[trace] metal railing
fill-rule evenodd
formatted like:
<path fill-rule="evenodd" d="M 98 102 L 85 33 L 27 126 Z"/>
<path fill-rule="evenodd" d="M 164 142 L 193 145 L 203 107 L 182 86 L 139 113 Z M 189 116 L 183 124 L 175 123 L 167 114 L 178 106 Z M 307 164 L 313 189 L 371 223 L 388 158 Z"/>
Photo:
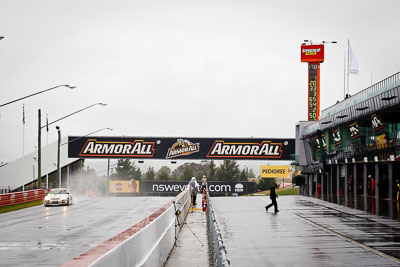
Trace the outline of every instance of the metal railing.
<path fill-rule="evenodd" d="M 371 86 L 348 98 L 336 104 L 321 111 L 320 119 L 324 118 L 337 113 L 345 109 L 355 105 L 373 97 L 398 86 L 400 86 L 400 72 L 395 74 Z"/>
<path fill-rule="evenodd" d="M 367 88 L 361 91 L 356 94 L 349 97 L 340 102 L 333 105 L 321 111 L 320 120 L 321 120 L 330 116 L 338 113 L 348 108 L 356 105 L 362 102 L 372 98 L 382 93 L 397 87 L 400 86 L 400 72 L 395 74 Z M 303 135 L 306 135 L 315 132 L 321 128 L 320 122 L 316 120 L 316 122 L 312 124 L 305 127 L 303 131 Z"/>
<path fill-rule="evenodd" d="M 212 257 L 213 266 L 224 267 L 230 267 L 230 262 L 227 257 L 227 253 L 222 237 L 221 231 L 218 226 L 216 219 L 214 215 L 214 211 L 207 191 L 207 201 L 208 199 L 207 211 L 208 236 L 210 250 Z"/>

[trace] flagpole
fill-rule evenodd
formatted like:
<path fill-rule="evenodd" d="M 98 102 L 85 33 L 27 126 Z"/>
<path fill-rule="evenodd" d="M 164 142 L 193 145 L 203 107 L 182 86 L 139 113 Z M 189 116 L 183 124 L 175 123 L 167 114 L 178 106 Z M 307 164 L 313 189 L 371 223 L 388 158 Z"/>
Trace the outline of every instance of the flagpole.
<path fill-rule="evenodd" d="M 349 94 L 349 45 L 350 47 L 349 42 L 349 38 L 348 40 L 348 44 L 347 59 L 347 94 Z"/>
<path fill-rule="evenodd" d="M 47 137 L 47 142 L 46 146 L 48 146 L 48 130 L 49 132 L 48 123 L 48 114 L 46 114 L 46 126 L 47 134 L 46 139 Z M 46 188 L 49 188 L 48 183 L 48 173 L 47 171 L 46 178 Z"/>
<path fill-rule="evenodd" d="M 344 98 L 345 100 L 346 92 L 346 52 L 344 52 Z"/>
<path fill-rule="evenodd" d="M 24 176 L 24 155 L 25 155 L 24 151 L 25 141 L 25 112 L 24 108 L 25 104 L 23 104 L 23 141 L 22 139 L 23 143 L 22 152 L 23 152 L 22 163 L 22 180 L 25 181 Z M 23 182 L 22 189 L 23 192 L 24 190 L 24 186 L 25 182 Z"/>

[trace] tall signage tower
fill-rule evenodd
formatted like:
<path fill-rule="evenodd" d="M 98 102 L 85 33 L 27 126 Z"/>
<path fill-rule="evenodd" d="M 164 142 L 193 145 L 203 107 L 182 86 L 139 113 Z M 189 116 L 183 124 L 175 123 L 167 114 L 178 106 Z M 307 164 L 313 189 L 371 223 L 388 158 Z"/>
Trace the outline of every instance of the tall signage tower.
<path fill-rule="evenodd" d="M 301 62 L 308 62 L 308 121 L 318 121 L 320 112 L 320 65 L 324 60 L 324 44 L 315 45 L 310 41 L 306 40 L 301 46 Z"/>

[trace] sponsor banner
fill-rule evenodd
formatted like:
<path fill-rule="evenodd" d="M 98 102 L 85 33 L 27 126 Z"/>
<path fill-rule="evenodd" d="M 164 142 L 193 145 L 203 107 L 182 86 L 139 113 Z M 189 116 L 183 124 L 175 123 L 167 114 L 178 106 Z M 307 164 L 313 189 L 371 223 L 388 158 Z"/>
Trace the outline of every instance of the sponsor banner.
<path fill-rule="evenodd" d="M 380 116 L 375 113 L 371 115 L 371 120 L 373 132 L 376 133 L 381 132 L 384 128 L 383 120 L 380 117 Z"/>
<path fill-rule="evenodd" d="M 69 136 L 68 149 L 68 158 L 122 158 L 153 159 L 233 159 L 241 160 L 256 159 L 292 160 L 290 156 L 295 153 L 295 139 L 285 139 L 253 138 L 249 139 L 231 138 L 191 138 L 173 137 L 169 138 L 161 137 L 91 137 Z"/>
<path fill-rule="evenodd" d="M 289 166 L 261 166 L 261 172 L 260 174 L 261 178 L 289 178 Z"/>
<path fill-rule="evenodd" d="M 378 136 L 377 135 L 376 141 L 376 145 L 378 149 L 383 149 L 387 147 L 387 141 L 386 134 L 384 133 L 382 134 Z"/>
<path fill-rule="evenodd" d="M 168 181 L 142 181 L 140 182 L 141 186 L 141 193 L 175 193 L 179 194 L 180 192 L 184 191 L 186 187 L 187 187 L 189 182 Z"/>
<path fill-rule="evenodd" d="M 139 181 L 131 180 L 110 180 L 109 183 L 109 192 L 112 193 L 128 193 L 139 192 Z"/>
<path fill-rule="evenodd" d="M 353 145 L 357 145 L 361 143 L 360 132 L 359 125 L 358 127 L 358 122 L 354 122 L 350 124 L 349 125 L 349 129 L 352 142 Z"/>
<path fill-rule="evenodd" d="M 318 137 L 319 136 L 315 136 L 311 139 L 314 143 L 315 141 L 315 144 L 317 148 L 318 152 L 320 152 L 321 151 L 320 140 Z M 325 151 L 327 151 L 327 147 L 325 139 L 325 135 L 323 134 L 321 134 L 321 139 L 324 150 Z"/>
<path fill-rule="evenodd" d="M 208 188 L 209 194 L 213 195 L 226 194 L 232 194 L 236 193 L 239 194 L 237 195 L 254 193 L 254 183 L 252 182 L 246 182 L 242 181 L 236 182 L 223 182 L 212 181 L 208 182 Z"/>
<path fill-rule="evenodd" d="M 333 129 L 332 130 L 332 135 L 334 143 L 334 147 L 336 148 L 340 146 L 341 144 L 341 139 L 340 132 L 339 128 L 335 128 Z"/>
<path fill-rule="evenodd" d="M 319 63 L 313 64 L 309 63 L 308 66 L 308 72 L 309 76 L 308 85 L 308 120 L 311 121 L 318 121 L 319 119 L 319 113 L 320 103 L 319 99 L 320 91 L 320 81 L 319 83 L 320 77 L 320 65 Z"/>
<path fill-rule="evenodd" d="M 224 194 L 230 194 L 237 193 L 238 195 L 243 194 L 250 193 L 254 193 L 254 183 L 250 182 L 224 182 L 211 181 L 207 182 L 208 190 L 209 194 L 213 195 Z M 140 183 L 141 193 L 174 193 L 178 194 L 185 189 L 189 182 L 165 181 L 141 181 Z"/>
<path fill-rule="evenodd" d="M 324 60 L 324 45 L 302 45 L 301 48 L 301 62 L 307 62 L 322 63 Z"/>

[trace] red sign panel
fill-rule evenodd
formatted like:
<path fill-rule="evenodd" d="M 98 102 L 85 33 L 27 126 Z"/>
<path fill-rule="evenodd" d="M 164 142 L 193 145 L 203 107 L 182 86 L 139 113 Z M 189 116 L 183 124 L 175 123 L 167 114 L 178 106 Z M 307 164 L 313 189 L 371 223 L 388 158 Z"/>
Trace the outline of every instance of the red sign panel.
<path fill-rule="evenodd" d="M 301 48 L 301 62 L 309 62 L 322 63 L 324 60 L 324 45 L 302 45 Z"/>

